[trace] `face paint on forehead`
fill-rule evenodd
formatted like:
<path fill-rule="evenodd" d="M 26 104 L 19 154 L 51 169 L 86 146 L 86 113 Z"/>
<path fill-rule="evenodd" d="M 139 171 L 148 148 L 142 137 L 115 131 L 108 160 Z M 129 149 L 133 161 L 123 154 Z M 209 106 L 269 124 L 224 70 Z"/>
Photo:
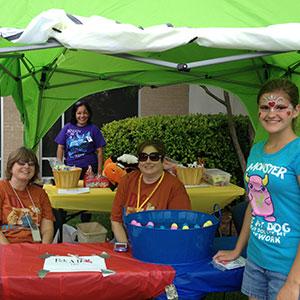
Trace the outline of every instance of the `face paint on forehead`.
<path fill-rule="evenodd" d="M 288 116 L 289 116 L 294 109 L 293 106 L 289 100 L 282 96 L 279 96 L 271 94 L 272 95 L 265 95 L 261 98 L 259 106 L 259 110 L 265 112 L 281 112 L 286 111 Z"/>
<path fill-rule="evenodd" d="M 261 105 L 268 105 L 270 107 L 274 107 L 276 105 L 287 104 L 288 106 L 289 102 L 289 101 L 283 97 L 281 96 L 274 95 L 270 94 L 272 95 L 263 96 L 260 102 Z M 288 101 L 288 103 L 285 102 Z"/>

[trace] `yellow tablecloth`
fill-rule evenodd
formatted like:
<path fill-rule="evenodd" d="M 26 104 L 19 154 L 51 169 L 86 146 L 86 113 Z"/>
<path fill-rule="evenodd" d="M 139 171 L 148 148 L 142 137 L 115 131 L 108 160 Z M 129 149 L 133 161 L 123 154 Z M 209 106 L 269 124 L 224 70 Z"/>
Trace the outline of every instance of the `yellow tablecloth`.
<path fill-rule="evenodd" d="M 111 212 L 112 204 L 115 194 L 116 193 L 106 188 L 91 188 L 89 193 L 70 195 L 62 195 L 57 193 L 57 188 L 52 185 L 44 185 L 44 188 L 48 195 L 53 208 L 57 209 L 60 208 L 67 210 L 83 210 L 94 211 Z M 198 211 L 210 213 L 212 212 L 214 204 L 218 204 L 222 208 L 239 196 L 244 194 L 244 189 L 235 185 L 232 184 L 220 187 L 210 186 L 201 186 L 186 188 L 192 203 L 192 209 Z"/>

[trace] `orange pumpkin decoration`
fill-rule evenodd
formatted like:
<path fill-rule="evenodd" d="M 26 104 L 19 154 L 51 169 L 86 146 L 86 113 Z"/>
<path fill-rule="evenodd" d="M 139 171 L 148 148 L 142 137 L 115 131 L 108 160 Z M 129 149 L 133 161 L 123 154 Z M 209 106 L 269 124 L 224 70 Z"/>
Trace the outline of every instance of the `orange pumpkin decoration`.
<path fill-rule="evenodd" d="M 127 174 L 126 170 L 123 168 L 122 168 L 120 164 L 113 162 L 111 158 L 108 158 L 105 162 L 104 164 L 103 175 L 108 178 L 108 179 L 111 183 L 115 185 L 119 183 L 122 177 Z"/>

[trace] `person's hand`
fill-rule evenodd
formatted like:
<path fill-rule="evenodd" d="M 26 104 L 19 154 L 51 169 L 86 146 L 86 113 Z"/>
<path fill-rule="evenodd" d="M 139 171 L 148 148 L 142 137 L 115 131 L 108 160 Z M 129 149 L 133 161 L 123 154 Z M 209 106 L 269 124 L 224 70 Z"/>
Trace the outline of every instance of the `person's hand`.
<path fill-rule="evenodd" d="M 240 254 L 238 251 L 234 250 L 220 250 L 213 256 L 213 260 L 224 263 L 235 260 L 237 258 L 241 255 Z"/>
<path fill-rule="evenodd" d="M 297 300 L 299 299 L 300 291 L 300 285 L 294 282 L 286 281 L 282 288 L 280 290 L 276 298 L 276 300 L 287 300 L 285 299 L 293 300 Z"/>

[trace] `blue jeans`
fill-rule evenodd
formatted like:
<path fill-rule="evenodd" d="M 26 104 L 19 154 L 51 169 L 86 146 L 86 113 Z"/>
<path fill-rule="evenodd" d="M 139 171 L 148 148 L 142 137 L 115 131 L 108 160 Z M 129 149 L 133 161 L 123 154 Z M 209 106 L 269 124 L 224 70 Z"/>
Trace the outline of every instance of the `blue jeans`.
<path fill-rule="evenodd" d="M 255 264 L 248 259 L 246 263 L 241 290 L 243 294 L 247 295 L 247 296 L 255 298 L 259 300 L 275 300 L 278 293 L 284 284 L 286 280 L 287 276 L 283 274 L 276 272 L 270 271 L 259 266 Z M 300 300 L 300 295 L 298 299 Z"/>

